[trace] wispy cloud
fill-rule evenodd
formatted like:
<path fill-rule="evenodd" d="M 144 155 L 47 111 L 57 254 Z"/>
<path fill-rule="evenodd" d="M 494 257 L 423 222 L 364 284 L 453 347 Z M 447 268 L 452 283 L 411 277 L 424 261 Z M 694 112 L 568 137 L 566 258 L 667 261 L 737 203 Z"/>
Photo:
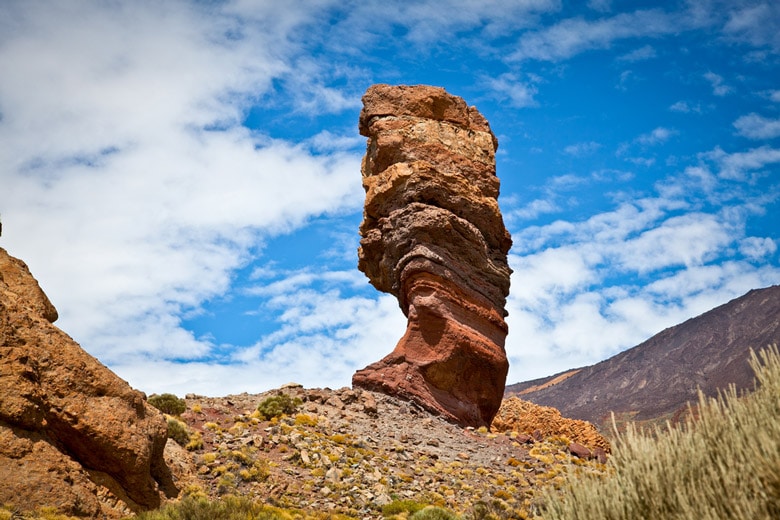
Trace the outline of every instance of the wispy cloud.
<path fill-rule="evenodd" d="M 684 113 L 702 113 L 702 109 L 700 103 L 692 104 L 686 101 L 678 101 L 671 105 L 669 108 L 670 111 Z"/>
<path fill-rule="evenodd" d="M 511 367 L 510 381 L 528 380 L 531 375 L 524 367 L 546 364 L 550 373 L 594 363 L 642 341 L 658 331 L 696 315 L 754 288 L 769 285 L 780 279 L 780 269 L 767 265 L 757 270 L 752 262 L 776 255 L 777 246 L 773 238 L 745 236 L 744 220 L 759 207 L 771 203 L 756 192 L 754 200 L 726 202 L 735 186 L 728 181 L 706 174 L 706 182 L 698 182 L 706 173 L 703 169 L 697 177 L 692 172 L 671 176 L 661 184 L 656 194 L 629 200 L 611 211 L 598 214 L 584 221 L 559 221 L 543 226 L 531 226 L 515 234 L 515 245 L 510 256 L 510 264 L 514 271 L 508 306 L 510 331 L 507 347 Z M 722 208 L 718 212 L 696 211 L 709 200 Z M 722 193 L 713 199 L 714 192 Z"/>
<path fill-rule="evenodd" d="M 713 72 L 709 71 L 702 76 L 712 85 L 712 91 L 715 96 L 722 97 L 727 95 L 733 93 L 734 89 L 730 86 L 726 84 L 723 77 Z"/>
<path fill-rule="evenodd" d="M 643 134 L 636 138 L 635 142 L 647 146 L 652 146 L 664 143 L 670 139 L 670 138 L 678 133 L 676 130 L 663 127 L 657 127 L 650 132 L 645 134 Z"/>
<path fill-rule="evenodd" d="M 772 119 L 764 117 L 755 113 L 751 113 L 747 115 L 739 117 L 733 124 L 740 135 L 752 139 L 771 139 L 780 136 L 780 119 Z"/>
<path fill-rule="evenodd" d="M 46 290 L 60 309 L 60 325 L 106 362 L 119 362 L 130 356 L 200 357 L 213 346 L 181 328 L 181 314 L 229 288 L 231 271 L 246 263 L 251 248 L 262 247 L 263 237 L 290 231 L 315 215 L 359 209 L 362 191 L 354 172 L 359 170 L 360 154 L 337 150 L 326 157 L 313 155 L 304 146 L 252 133 L 239 125 L 251 100 L 270 95 L 273 81 L 289 72 L 282 58 L 299 50 L 285 33 L 311 21 L 307 9 L 275 11 L 270 4 L 253 10 L 257 18 L 235 18 L 231 13 L 194 4 L 45 4 L 20 2 L 11 4 L 16 24 L 5 23 L 0 50 L 0 69 L 15 71 L 0 80 L 3 116 L 0 132 L 0 163 L 4 165 L 2 198 L 6 227 L 3 239 L 18 255 L 30 260 L 37 275 L 47 280 Z M 32 235 L 49 237 L 43 242 L 23 239 Z"/>
<path fill-rule="evenodd" d="M 517 74 L 511 73 L 505 73 L 495 78 L 485 78 L 484 81 L 493 94 L 498 99 L 508 101 L 511 105 L 519 108 L 528 107 L 534 107 L 538 105 L 534 97 L 538 92 L 538 88 L 536 86 L 537 80 L 533 78 L 522 80 Z"/>
<path fill-rule="evenodd" d="M 593 141 L 578 143 L 566 146 L 563 150 L 565 154 L 571 155 L 577 157 L 588 155 L 593 153 L 601 148 L 601 144 L 597 142 Z"/>
<path fill-rule="evenodd" d="M 618 14 L 612 17 L 595 20 L 588 20 L 581 18 L 570 18 L 543 29 L 523 34 L 518 42 L 518 50 L 510 56 L 510 60 L 517 61 L 528 59 L 556 61 L 568 58 L 588 50 L 609 48 L 614 41 L 624 39 L 667 34 L 678 30 L 679 26 L 675 17 L 661 10 L 653 9 Z"/>
<path fill-rule="evenodd" d="M 618 61 L 633 62 L 642 61 L 654 58 L 657 56 L 656 50 L 651 46 L 647 44 L 628 53 L 618 57 Z"/>
<path fill-rule="evenodd" d="M 760 170 L 769 165 L 775 164 L 780 162 L 780 149 L 769 147 L 771 146 L 763 146 L 758 148 L 754 148 L 744 152 L 727 153 L 719 147 L 701 156 L 711 161 L 717 165 L 720 176 L 727 179 L 742 180 L 749 179 L 753 173 Z"/>
<path fill-rule="evenodd" d="M 768 1 L 762 2 L 738 2 L 729 10 L 727 23 L 723 27 L 724 32 L 727 36 L 736 40 L 746 42 L 757 47 L 767 46 L 776 52 L 780 52 L 780 7 L 776 2 Z"/>

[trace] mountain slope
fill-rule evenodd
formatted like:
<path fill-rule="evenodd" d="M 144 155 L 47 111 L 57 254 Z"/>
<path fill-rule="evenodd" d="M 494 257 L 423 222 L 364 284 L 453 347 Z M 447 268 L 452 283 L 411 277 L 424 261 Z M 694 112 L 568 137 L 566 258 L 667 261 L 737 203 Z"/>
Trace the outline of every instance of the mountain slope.
<path fill-rule="evenodd" d="M 508 386 L 505 392 L 540 405 L 556 407 L 565 416 L 589 421 L 602 426 L 607 423 L 613 410 L 619 418 L 643 421 L 671 418 L 691 401 L 695 401 L 699 387 L 706 395 L 716 395 L 718 390 L 733 384 L 740 390 L 753 388 L 754 375 L 748 364 L 750 349 L 759 350 L 773 343 L 780 343 L 780 285 L 755 290 L 701 315 L 663 331 L 643 343 L 598 364 L 540 379 Z"/>

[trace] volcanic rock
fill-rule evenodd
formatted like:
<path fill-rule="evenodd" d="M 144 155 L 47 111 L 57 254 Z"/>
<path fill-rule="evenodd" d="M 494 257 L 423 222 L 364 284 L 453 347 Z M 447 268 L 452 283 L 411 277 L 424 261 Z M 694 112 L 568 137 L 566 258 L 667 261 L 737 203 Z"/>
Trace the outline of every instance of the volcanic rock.
<path fill-rule="evenodd" d="M 57 312 L 23 262 L 10 256 L 0 247 L 0 504 L 9 504 L 22 510 L 53 506 L 67 515 L 94 518 L 118 518 L 133 512 L 160 506 L 162 494 L 173 495 L 176 490 L 163 457 L 167 436 L 167 424 L 161 413 L 147 404 L 144 395 L 131 387 L 85 351 L 52 323 L 57 317 Z"/>
<path fill-rule="evenodd" d="M 586 421 L 563 417 L 558 409 L 542 406 L 514 397 L 509 397 L 504 400 L 492 423 L 491 430 L 495 432 L 516 432 L 520 434 L 530 434 L 537 440 L 555 436 L 563 436 L 571 440 L 573 444 L 584 446 L 589 452 L 588 458 L 592 451 L 598 449 L 606 452 L 610 452 L 610 445 L 607 439 L 601 435 L 594 425 Z"/>
<path fill-rule="evenodd" d="M 369 139 L 362 167 L 363 186 L 366 192 L 358 265 L 374 287 L 397 297 L 408 322 L 406 332 L 391 354 L 354 374 L 352 385 L 408 399 L 461 425 L 488 426 L 501 403 L 508 366 L 504 345 L 507 332 L 505 304 L 511 271 L 507 264 L 507 253 L 512 243 L 497 204 L 500 184 L 495 172 L 496 139 L 483 115 L 460 99 L 437 87 L 374 85 L 364 94 L 359 129 Z"/>

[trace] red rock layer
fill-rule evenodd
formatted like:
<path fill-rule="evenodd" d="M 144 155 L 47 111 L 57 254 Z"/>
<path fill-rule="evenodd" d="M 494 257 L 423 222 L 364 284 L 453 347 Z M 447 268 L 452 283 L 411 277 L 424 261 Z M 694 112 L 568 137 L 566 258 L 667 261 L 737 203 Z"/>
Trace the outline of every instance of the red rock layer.
<path fill-rule="evenodd" d="M 488 426 L 501 403 L 508 365 L 503 345 L 508 330 L 504 320 L 511 271 L 505 259 L 512 242 L 498 208 L 499 181 L 495 174 L 495 153 L 497 141 L 484 117 L 472 106 L 436 87 L 374 85 L 365 93 L 360 120 L 360 133 L 369 138 L 361 172 L 366 196 L 358 265 L 377 289 L 394 294 L 408 319 L 407 331 L 390 355 L 354 374 L 353 385 L 404 397 L 463 425 Z"/>
<path fill-rule="evenodd" d="M 57 312 L 23 262 L 10 256 L 0 247 L 0 504 L 10 504 L 24 511 L 51 505 L 67 515 L 94 518 L 121 518 L 135 511 L 159 507 L 164 491 L 171 496 L 177 492 L 163 457 L 167 436 L 167 424 L 161 413 L 147 404 L 143 394 L 133 389 L 51 323 L 57 318 Z"/>

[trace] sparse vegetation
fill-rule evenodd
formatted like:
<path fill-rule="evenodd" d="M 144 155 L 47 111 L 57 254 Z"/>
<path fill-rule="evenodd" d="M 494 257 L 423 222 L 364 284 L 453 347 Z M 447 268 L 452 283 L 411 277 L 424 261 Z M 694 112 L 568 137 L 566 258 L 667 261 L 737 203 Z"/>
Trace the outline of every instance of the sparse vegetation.
<path fill-rule="evenodd" d="M 189 496 L 177 502 L 169 504 L 158 510 L 142 513 L 135 517 L 136 520 L 277 520 L 351 520 L 346 516 L 337 514 L 321 513 L 309 513 L 294 509 L 286 509 L 265 505 L 245 497 L 240 497 L 230 495 L 213 501 L 198 497 Z"/>
<path fill-rule="evenodd" d="M 700 395 L 699 418 L 691 419 L 682 427 L 654 436 L 631 427 L 619 436 L 611 462 L 614 471 L 606 477 L 571 472 L 558 493 L 547 490 L 544 516 L 546 520 L 569 519 L 615 520 L 645 518 L 706 520 L 739 519 L 766 520 L 780 518 L 780 355 L 776 345 L 750 359 L 759 384 L 756 392 L 740 398 L 733 388 L 716 399 L 708 399 Z"/>
<path fill-rule="evenodd" d="M 175 395 L 170 393 L 165 393 L 158 395 L 153 395 L 148 398 L 148 403 L 162 412 L 166 414 L 176 416 L 180 415 L 186 411 L 186 402 Z"/>
<path fill-rule="evenodd" d="M 293 399 L 287 394 L 282 393 L 278 395 L 269 397 L 265 399 L 258 405 L 257 410 L 262 420 L 268 420 L 285 415 L 291 415 L 303 402 L 298 398 Z"/>
<path fill-rule="evenodd" d="M 191 437 L 187 427 L 185 423 L 175 418 L 175 417 L 167 417 L 168 438 L 173 439 L 178 444 L 183 447 L 187 447 L 190 443 Z"/>

